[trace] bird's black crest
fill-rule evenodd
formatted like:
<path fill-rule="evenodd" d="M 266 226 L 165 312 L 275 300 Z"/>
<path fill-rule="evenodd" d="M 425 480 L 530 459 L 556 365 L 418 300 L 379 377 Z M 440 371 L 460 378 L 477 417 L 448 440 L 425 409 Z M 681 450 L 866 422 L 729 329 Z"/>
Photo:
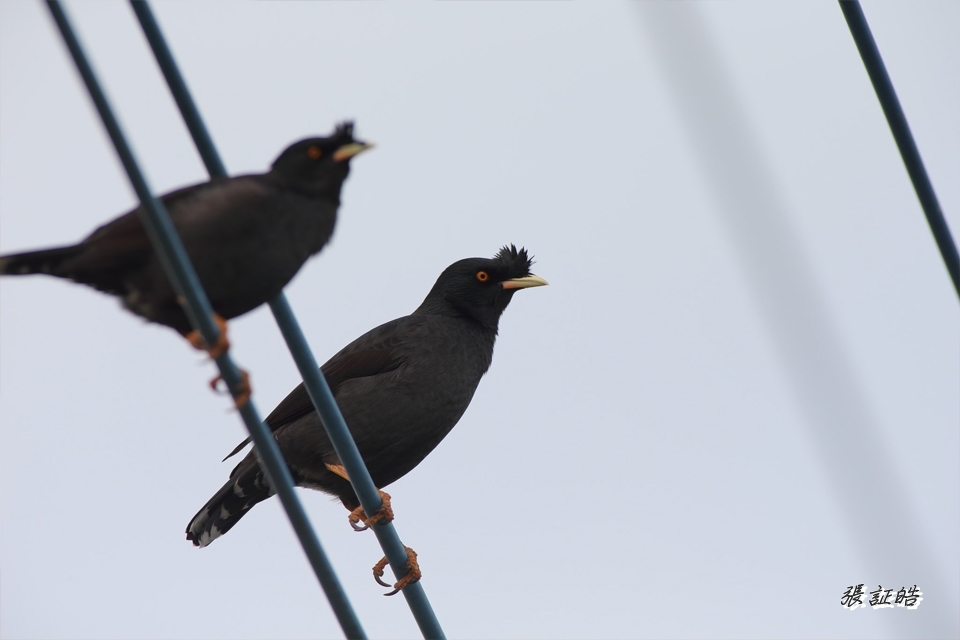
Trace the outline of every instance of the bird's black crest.
<path fill-rule="evenodd" d="M 494 259 L 502 263 L 514 277 L 524 277 L 531 274 L 531 268 L 534 263 L 532 256 L 528 256 L 528 251 L 524 248 L 517 249 L 515 245 L 511 245 L 502 247 L 494 257 Z"/>
<path fill-rule="evenodd" d="M 352 141 L 354 140 L 354 121 L 349 120 L 339 123 L 336 127 L 332 138 L 343 138 Z"/>

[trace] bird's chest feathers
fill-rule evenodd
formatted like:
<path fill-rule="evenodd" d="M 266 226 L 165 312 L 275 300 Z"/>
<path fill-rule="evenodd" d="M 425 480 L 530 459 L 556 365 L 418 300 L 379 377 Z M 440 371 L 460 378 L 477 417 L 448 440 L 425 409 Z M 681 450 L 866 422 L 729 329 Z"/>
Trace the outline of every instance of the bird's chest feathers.
<path fill-rule="evenodd" d="M 338 399 L 361 448 L 378 449 L 388 444 L 395 454 L 406 447 L 430 450 L 451 430 L 466 410 L 492 357 L 492 344 L 471 335 L 454 334 L 438 331 L 399 367 L 387 375 L 358 381 L 355 389 L 338 394 Z"/>
<path fill-rule="evenodd" d="M 220 309 L 225 303 L 212 294 L 211 301 L 222 315 L 237 315 L 248 310 L 242 300 L 270 298 L 294 276 L 304 262 L 323 247 L 332 232 L 336 215 L 336 207 L 324 202 L 294 195 L 278 196 L 272 207 L 260 206 L 237 212 L 208 229 L 202 224 L 196 224 L 183 233 L 184 242 L 202 283 L 216 283 L 223 300 L 240 300 L 241 304 Z"/>

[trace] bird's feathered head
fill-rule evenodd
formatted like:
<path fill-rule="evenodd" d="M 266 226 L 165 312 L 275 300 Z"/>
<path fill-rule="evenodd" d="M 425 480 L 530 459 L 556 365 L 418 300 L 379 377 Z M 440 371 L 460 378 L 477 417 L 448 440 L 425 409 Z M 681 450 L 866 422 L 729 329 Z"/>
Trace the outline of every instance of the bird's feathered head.
<path fill-rule="evenodd" d="M 520 289 L 546 285 L 546 281 L 530 272 L 534 261 L 525 248 L 518 249 L 512 244 L 501 248 L 493 258 L 470 258 L 458 261 L 445 269 L 424 301 L 415 313 L 466 316 L 478 322 L 485 327 L 496 332 L 499 319 L 515 292 Z"/>
<path fill-rule="evenodd" d="M 363 142 L 354 138 L 354 122 L 346 121 L 337 125 L 331 136 L 306 138 L 289 145 L 272 164 L 270 175 L 290 186 L 311 191 L 334 190 L 338 199 L 340 186 L 349 173 L 349 162 L 351 158 L 372 147 L 372 143 Z"/>

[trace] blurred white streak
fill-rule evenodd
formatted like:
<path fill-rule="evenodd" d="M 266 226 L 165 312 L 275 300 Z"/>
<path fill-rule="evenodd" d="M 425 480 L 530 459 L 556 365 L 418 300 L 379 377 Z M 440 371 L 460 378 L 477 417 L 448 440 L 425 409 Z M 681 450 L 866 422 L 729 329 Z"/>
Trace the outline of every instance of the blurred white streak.
<path fill-rule="evenodd" d="M 745 114 L 697 3 L 637 2 L 644 36 L 661 69 L 663 81 L 692 143 L 704 179 L 712 193 L 774 347 L 795 394 L 797 404 L 848 525 L 851 545 L 860 556 L 867 575 L 887 585 L 925 582 L 927 594 L 949 593 L 894 466 L 848 359 L 790 221 L 790 212 L 767 166 L 766 157 Z M 945 603 L 924 617 L 890 616 L 893 631 L 910 637 L 948 636 L 955 627 L 958 603 Z M 872 489 L 881 480 L 884 490 Z M 885 128 L 876 135 L 890 135 Z"/>

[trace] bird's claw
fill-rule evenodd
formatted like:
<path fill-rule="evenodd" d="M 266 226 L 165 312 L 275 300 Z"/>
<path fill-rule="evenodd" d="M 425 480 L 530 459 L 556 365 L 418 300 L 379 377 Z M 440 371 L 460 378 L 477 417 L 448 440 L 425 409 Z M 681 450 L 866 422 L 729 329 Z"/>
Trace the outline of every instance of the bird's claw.
<path fill-rule="evenodd" d="M 348 517 L 348 521 L 353 529 L 358 532 L 366 530 L 381 520 L 385 523 L 393 521 L 394 517 L 394 513 L 391 506 L 391 496 L 382 490 L 378 490 L 382 501 L 380 509 L 370 517 L 365 517 L 366 514 L 362 506 L 358 507 L 351 512 Z M 363 525 L 359 525 L 362 520 Z"/>
<path fill-rule="evenodd" d="M 241 381 L 237 393 L 234 397 L 236 408 L 240 409 L 247 404 L 251 396 L 252 392 L 249 375 L 245 370 L 240 369 Z M 218 375 L 209 381 L 209 385 L 215 392 L 222 393 L 230 393 L 229 389 L 225 391 L 220 391 L 219 384 L 223 379 L 222 375 Z"/>
<path fill-rule="evenodd" d="M 225 320 L 218 314 L 214 314 L 214 319 L 219 329 L 217 341 L 213 346 L 209 346 L 199 330 L 194 330 L 190 332 L 185 336 L 192 346 L 199 350 L 206 351 L 212 359 L 216 360 L 226 353 L 230 349 L 230 344 L 227 335 L 227 325 Z"/>
<path fill-rule="evenodd" d="M 385 556 L 373 566 L 373 570 L 374 578 L 377 583 L 386 588 L 392 588 L 392 585 L 383 581 L 382 577 L 384 574 L 386 566 L 388 562 Z"/>
<path fill-rule="evenodd" d="M 374 577 L 377 583 L 384 587 L 394 589 L 390 592 L 383 595 L 390 596 L 397 594 L 408 585 L 420 580 L 422 573 L 419 567 L 417 559 L 417 553 L 407 546 L 405 548 L 408 557 L 407 566 L 409 570 L 406 575 L 393 585 L 385 582 L 381 579 L 384 574 L 385 568 L 388 562 L 386 557 L 382 558 L 373 568 Z"/>

